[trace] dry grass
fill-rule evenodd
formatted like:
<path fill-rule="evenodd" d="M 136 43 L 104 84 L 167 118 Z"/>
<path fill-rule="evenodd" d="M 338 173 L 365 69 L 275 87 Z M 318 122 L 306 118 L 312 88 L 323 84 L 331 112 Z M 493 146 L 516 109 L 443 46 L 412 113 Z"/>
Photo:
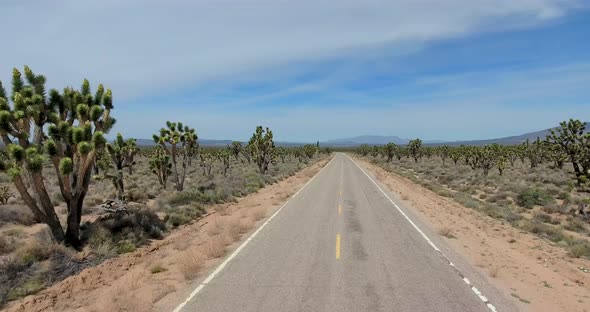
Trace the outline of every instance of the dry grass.
<path fill-rule="evenodd" d="M 457 237 L 453 234 L 453 230 L 451 228 L 447 227 L 444 227 L 438 230 L 440 231 L 438 232 L 440 235 L 450 239 L 453 239 Z"/>
<path fill-rule="evenodd" d="M 155 303 L 159 301 L 167 295 L 177 290 L 176 289 L 173 285 L 165 284 L 159 284 L 152 292 L 152 303 Z"/>
<path fill-rule="evenodd" d="M 498 276 L 499 272 L 499 267 L 495 266 L 494 266 L 489 269 L 489 275 L 494 278 L 496 278 Z"/>
<path fill-rule="evenodd" d="M 180 257 L 179 262 L 178 261 L 180 271 L 187 280 L 191 280 L 197 277 L 203 268 L 205 264 L 206 258 L 203 254 L 197 251 L 193 250 L 189 250 L 184 252 Z"/>
<path fill-rule="evenodd" d="M 259 207 L 255 209 L 252 214 L 252 218 L 256 221 L 260 220 L 266 217 L 267 212 L 266 208 L 262 207 Z"/>
<path fill-rule="evenodd" d="M 202 248 L 203 253 L 209 258 L 214 259 L 212 258 L 217 258 L 221 257 L 225 254 L 226 248 L 225 242 L 223 239 L 219 238 L 213 238 L 207 242 Z"/>
<path fill-rule="evenodd" d="M 208 227 L 207 232 L 209 236 L 216 236 L 222 233 L 223 233 L 224 227 L 224 226 L 220 221 L 216 220 L 215 222 Z"/>

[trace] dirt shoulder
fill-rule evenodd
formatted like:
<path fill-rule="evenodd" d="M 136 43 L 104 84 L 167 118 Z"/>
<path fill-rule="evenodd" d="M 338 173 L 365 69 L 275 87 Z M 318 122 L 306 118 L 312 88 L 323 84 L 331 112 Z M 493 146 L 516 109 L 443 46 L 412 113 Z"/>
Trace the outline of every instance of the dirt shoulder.
<path fill-rule="evenodd" d="M 472 265 L 486 274 L 494 285 L 515 301 L 518 307 L 524 311 L 590 311 L 590 274 L 582 268 L 590 269 L 590 260 L 570 258 L 564 248 L 525 232 L 520 231 L 507 224 L 460 205 L 448 198 L 443 197 L 407 179 L 385 170 L 355 156 L 355 160 L 374 173 L 378 180 L 401 198 L 408 207 L 412 209 L 421 220 L 446 237 L 447 242 Z"/>
<path fill-rule="evenodd" d="M 206 216 L 192 223 L 178 228 L 165 238 L 133 252 L 106 261 L 98 266 L 86 269 L 79 274 L 68 278 L 36 294 L 11 303 L 5 307 L 6 311 L 169 311 L 186 298 L 203 276 L 220 262 L 224 255 L 237 247 L 240 241 L 309 180 L 328 162 L 331 157 L 327 157 L 288 178 L 240 199 L 236 202 L 212 206 Z"/>

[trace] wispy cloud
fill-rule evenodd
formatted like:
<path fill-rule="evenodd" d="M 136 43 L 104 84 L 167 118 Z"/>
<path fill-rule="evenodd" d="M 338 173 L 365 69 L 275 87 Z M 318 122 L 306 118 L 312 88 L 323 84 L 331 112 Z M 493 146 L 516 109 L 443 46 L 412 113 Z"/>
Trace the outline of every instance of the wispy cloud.
<path fill-rule="evenodd" d="M 48 74 L 50 85 L 78 84 L 82 77 L 104 82 L 113 88 L 119 98 L 137 97 L 160 90 L 178 89 L 198 85 L 212 79 L 246 74 L 254 69 L 268 68 L 304 59 L 326 58 L 349 53 L 354 50 L 385 44 L 393 45 L 414 44 L 470 34 L 482 30 L 502 29 L 540 23 L 560 17 L 581 4 L 579 0 L 462 0 L 334 1 L 301 0 L 297 1 L 152 1 L 148 0 L 110 1 L 3 1 L 0 5 L 0 17 L 4 25 L 14 25 L 13 29 L 4 32 L 3 43 L 8 44 L 0 52 L 4 66 L 18 66 L 28 64 L 38 71 Z M 1 77 L 6 78 L 11 68 L 1 68 Z"/>

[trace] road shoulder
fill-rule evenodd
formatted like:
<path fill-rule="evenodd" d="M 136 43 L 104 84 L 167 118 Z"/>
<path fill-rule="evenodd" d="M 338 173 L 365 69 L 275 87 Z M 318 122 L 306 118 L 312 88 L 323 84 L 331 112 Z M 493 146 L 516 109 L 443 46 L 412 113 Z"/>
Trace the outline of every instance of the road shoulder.
<path fill-rule="evenodd" d="M 460 205 L 393 173 L 388 172 L 377 166 L 355 157 L 356 162 L 364 168 L 391 192 L 397 202 L 416 217 L 430 229 L 439 240 L 443 241 L 481 275 L 522 310 L 527 311 L 586 311 L 590 300 L 590 274 L 582 272 L 579 267 L 590 267 L 590 261 L 569 258 L 563 249 L 533 235 L 519 231 L 511 226 Z"/>

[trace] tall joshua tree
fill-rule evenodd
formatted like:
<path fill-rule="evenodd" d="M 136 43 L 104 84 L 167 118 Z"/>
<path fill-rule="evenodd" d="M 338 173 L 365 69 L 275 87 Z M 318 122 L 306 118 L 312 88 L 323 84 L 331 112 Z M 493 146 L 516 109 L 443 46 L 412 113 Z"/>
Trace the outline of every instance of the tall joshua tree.
<path fill-rule="evenodd" d="M 154 141 L 162 147 L 171 157 L 173 170 L 175 178 L 176 190 L 180 192 L 184 189 L 184 183 L 187 171 L 193 156 L 193 151 L 199 141 L 195 130 L 178 122 L 174 122 L 166 121 L 166 128 L 161 128 L 159 135 L 154 135 L 153 137 Z M 179 160 L 181 168 L 179 170 Z"/>
<path fill-rule="evenodd" d="M 252 153 L 253 159 L 256 163 L 261 173 L 264 174 L 267 172 L 270 163 L 274 163 L 276 155 L 275 150 L 275 145 L 273 139 L 273 132 L 267 127 L 265 131 L 262 126 L 258 126 L 252 136 L 248 144 Z"/>
<path fill-rule="evenodd" d="M 152 151 L 150 156 L 149 163 L 150 170 L 158 177 L 159 184 L 161 185 L 163 189 L 166 189 L 168 177 L 172 174 L 172 165 L 170 161 L 170 156 L 166 152 L 161 146 L 157 145 Z"/>
<path fill-rule="evenodd" d="M 414 157 L 415 162 L 419 162 L 417 161 L 422 157 L 423 153 L 422 142 L 420 138 L 414 140 L 410 140 L 408 144 L 408 149 L 413 159 Z"/>
<path fill-rule="evenodd" d="M 42 75 L 36 75 L 29 67 L 24 66 L 25 84 L 21 72 L 15 68 L 12 74 L 12 92 L 9 97 L 0 82 L 0 135 L 9 152 L 9 159 L 0 163 L 0 170 L 8 173 L 22 198 L 37 220 L 48 225 L 55 240 L 80 248 L 79 232 L 83 202 L 87 193 L 96 154 L 104 149 L 106 141 L 104 136 L 112 127 L 116 120 L 110 115 L 113 108 L 111 91 L 100 85 L 92 96 L 88 80 L 84 80 L 80 90 L 66 88 L 61 92 L 51 89 L 48 97 L 45 88 L 46 78 Z M 60 223 L 45 185 L 43 165 L 49 159 L 57 175 L 61 194 L 67 206 L 67 219 L 65 232 Z"/>
<path fill-rule="evenodd" d="M 124 177 L 123 172 L 124 168 L 129 168 L 131 173 L 131 167 L 135 164 L 134 159 L 135 156 L 139 150 L 136 143 L 135 139 L 129 139 L 125 141 L 119 132 L 114 142 L 106 145 L 109 157 L 116 171 L 116 175 L 109 175 L 105 170 L 105 175 L 113 181 L 113 183 L 117 190 L 117 194 L 118 199 L 123 200 L 124 198 Z"/>

